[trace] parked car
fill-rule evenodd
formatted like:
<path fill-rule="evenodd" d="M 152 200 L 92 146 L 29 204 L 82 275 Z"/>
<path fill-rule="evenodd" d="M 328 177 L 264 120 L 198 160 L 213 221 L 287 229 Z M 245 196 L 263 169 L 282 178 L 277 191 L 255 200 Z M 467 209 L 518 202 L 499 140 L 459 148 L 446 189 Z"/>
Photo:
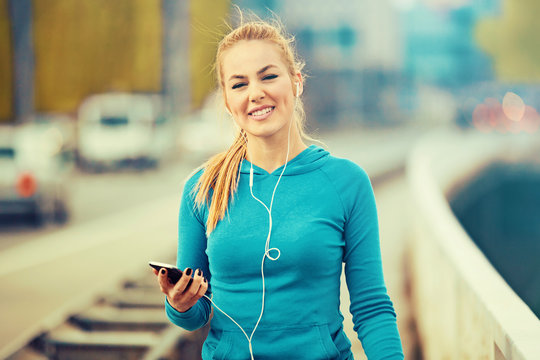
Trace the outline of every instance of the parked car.
<path fill-rule="evenodd" d="M 107 169 L 113 169 L 125 166 L 134 166 L 138 168 L 152 167 L 157 166 L 163 153 L 163 145 L 161 141 L 165 124 L 165 118 L 160 115 L 159 97 L 124 93 L 106 93 L 92 96 L 84 101 L 79 108 L 78 117 L 78 147 L 79 165 L 84 169 L 96 171 Z"/>
<path fill-rule="evenodd" d="M 18 221 L 23 218 L 29 218 L 36 226 L 40 226 L 47 222 L 62 224 L 66 222 L 69 216 L 68 195 L 66 184 L 69 167 L 63 152 L 63 140 L 62 133 L 56 127 L 44 124 L 29 124 L 21 126 L 4 126 L 0 127 L 0 189 L 0 217 L 9 221 Z"/>
<path fill-rule="evenodd" d="M 59 133 L 55 136 L 61 139 L 61 146 L 60 153 L 66 165 L 73 166 L 77 150 L 76 124 L 76 120 L 74 117 L 63 114 L 53 113 L 39 113 L 31 118 L 31 126 L 37 129 L 41 128 L 44 131 L 51 128 L 55 128 L 54 132 Z"/>

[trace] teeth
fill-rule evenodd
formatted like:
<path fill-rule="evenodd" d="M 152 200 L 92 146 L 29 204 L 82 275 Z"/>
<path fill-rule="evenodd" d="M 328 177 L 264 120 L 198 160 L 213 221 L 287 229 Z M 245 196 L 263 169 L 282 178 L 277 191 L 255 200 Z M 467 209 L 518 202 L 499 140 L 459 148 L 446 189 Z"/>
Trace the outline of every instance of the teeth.
<path fill-rule="evenodd" d="M 268 107 L 264 109 L 258 111 L 252 112 L 252 115 L 259 116 L 263 115 L 269 112 L 273 109 L 272 107 Z"/>

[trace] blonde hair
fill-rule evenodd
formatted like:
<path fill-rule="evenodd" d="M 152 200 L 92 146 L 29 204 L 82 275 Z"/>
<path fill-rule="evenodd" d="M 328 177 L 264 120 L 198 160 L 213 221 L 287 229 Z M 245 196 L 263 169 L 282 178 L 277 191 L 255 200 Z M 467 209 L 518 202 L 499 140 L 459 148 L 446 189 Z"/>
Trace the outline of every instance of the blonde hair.
<path fill-rule="evenodd" d="M 206 228 L 207 236 L 213 231 L 219 221 L 223 219 L 227 211 L 229 201 L 237 190 L 239 175 L 239 167 L 247 152 L 247 147 L 244 129 L 240 129 L 237 133 L 234 141 L 228 150 L 212 157 L 203 165 L 204 171 L 193 190 L 196 194 L 195 199 L 196 205 L 200 207 L 205 203 L 210 204 Z M 283 59 L 292 80 L 298 73 L 302 74 L 304 63 L 298 59 L 293 45 L 294 37 L 287 35 L 282 24 L 276 18 L 269 21 L 264 21 L 259 18 L 245 22 L 241 10 L 237 8 L 240 15 L 240 25 L 228 33 L 219 43 L 217 51 L 215 68 L 219 87 L 224 92 L 224 83 L 222 73 L 222 64 L 223 54 L 241 40 L 265 40 L 277 45 L 281 51 Z M 302 101 L 298 96 L 294 110 L 293 119 L 296 129 L 302 138 L 309 140 L 314 140 L 305 133 L 305 114 Z M 209 198 L 211 188 L 213 193 L 210 203 Z"/>

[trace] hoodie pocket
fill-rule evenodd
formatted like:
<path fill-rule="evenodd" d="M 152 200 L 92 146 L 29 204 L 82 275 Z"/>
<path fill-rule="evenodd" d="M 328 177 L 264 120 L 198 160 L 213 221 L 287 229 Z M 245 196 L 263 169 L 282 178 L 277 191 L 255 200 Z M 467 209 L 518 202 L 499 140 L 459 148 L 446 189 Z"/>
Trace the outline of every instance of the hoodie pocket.
<path fill-rule="evenodd" d="M 323 346 L 326 351 L 328 356 L 327 359 L 332 359 L 332 360 L 340 358 L 340 352 L 337 347 L 333 340 L 327 325 L 320 325 L 316 327 L 318 327 L 320 336 Z"/>
<path fill-rule="evenodd" d="M 285 359 L 312 360 L 332 360 L 339 359 L 340 353 L 335 344 L 329 331 L 328 326 L 324 325 L 316 325 L 296 327 L 290 327 L 279 329 L 257 329 L 253 337 L 252 345 L 255 359 L 260 360 Z M 250 358 L 248 341 L 240 331 L 223 331 L 211 358 L 215 360 L 249 360 Z"/>
<path fill-rule="evenodd" d="M 233 359 L 230 357 L 230 353 L 234 353 L 233 344 L 235 340 L 234 332 L 227 331 L 223 331 L 220 338 L 218 343 L 214 350 L 212 357 L 213 360 L 218 360 Z M 244 342 L 245 342 L 244 346 L 249 347 L 248 343 L 242 333 L 240 333 L 244 338 Z M 242 344 L 236 345 L 241 346 Z M 238 342 L 238 340 L 235 341 Z"/>

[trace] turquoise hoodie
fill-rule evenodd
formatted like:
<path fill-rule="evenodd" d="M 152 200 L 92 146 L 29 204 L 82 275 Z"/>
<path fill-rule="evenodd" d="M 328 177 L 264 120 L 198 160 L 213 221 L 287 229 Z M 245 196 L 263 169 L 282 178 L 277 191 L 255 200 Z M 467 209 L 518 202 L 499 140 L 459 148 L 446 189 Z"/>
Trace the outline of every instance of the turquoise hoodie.
<path fill-rule="evenodd" d="M 280 255 L 277 260 L 265 259 L 264 270 L 266 288 L 264 313 L 252 340 L 254 359 L 352 359 L 351 344 L 343 330 L 343 316 L 340 311 L 340 281 L 343 262 L 350 296 L 354 327 L 369 359 L 402 359 L 403 355 L 394 308 L 385 288 L 381 260 L 376 205 L 370 180 L 364 170 L 350 161 L 334 157 L 320 147 L 312 145 L 288 162 L 276 191 L 272 211 L 273 224 L 269 248 L 279 248 Z M 245 159 L 241 165 L 238 191 L 229 203 L 227 215 L 206 238 L 207 206 L 196 208 L 193 189 L 203 170 L 198 170 L 185 184 L 180 206 L 177 266 L 182 269 L 189 267 L 202 270 L 210 285 L 208 294 L 218 306 L 237 321 L 249 336 L 260 314 L 262 289 L 261 266 L 269 225 L 268 211 L 250 195 L 249 181 L 251 164 Z M 218 310 L 214 309 L 210 330 L 202 351 L 202 359 L 250 359 L 248 340 L 238 327 Z M 202 297 L 195 306 L 182 314 L 166 302 L 166 315 L 175 324 L 188 330 L 200 328 L 208 322 L 212 304 Z M 272 193 L 283 166 L 270 173 L 254 165 L 253 194 L 269 207 Z M 274 257 L 279 253 L 274 250 L 269 253 Z"/>

